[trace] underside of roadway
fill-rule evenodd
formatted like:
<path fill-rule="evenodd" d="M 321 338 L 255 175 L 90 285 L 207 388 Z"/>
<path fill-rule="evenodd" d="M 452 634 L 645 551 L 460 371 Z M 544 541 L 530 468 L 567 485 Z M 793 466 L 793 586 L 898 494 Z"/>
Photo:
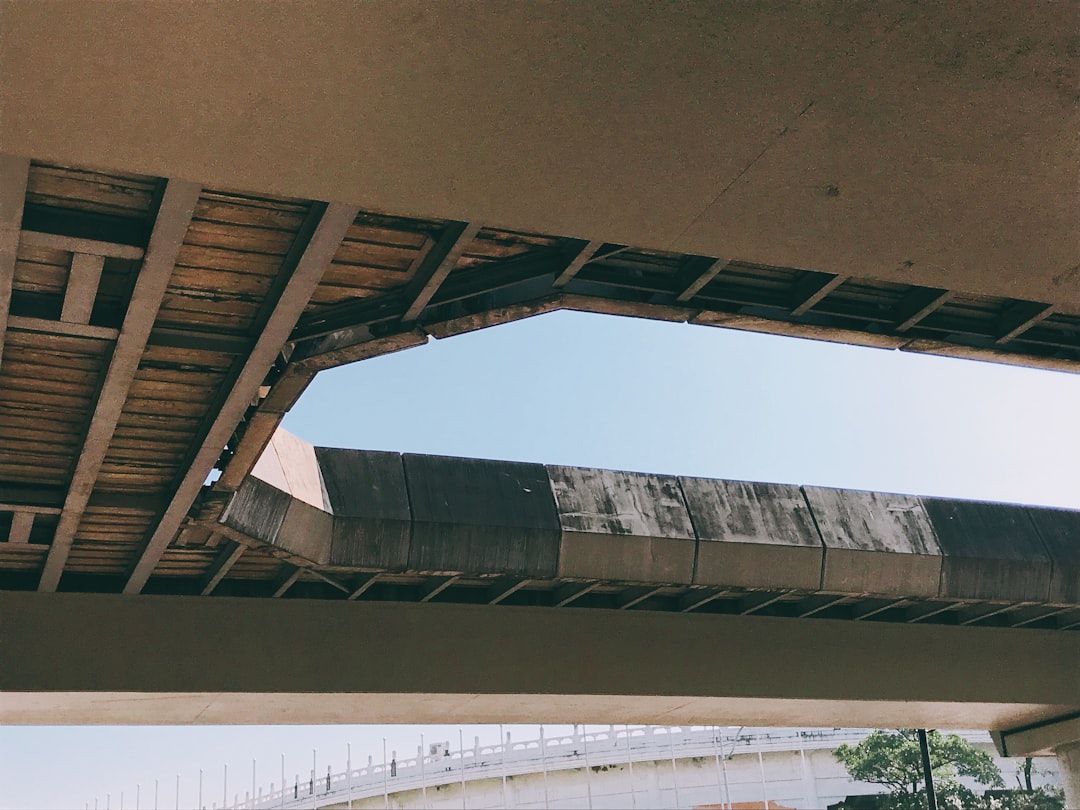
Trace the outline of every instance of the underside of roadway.
<path fill-rule="evenodd" d="M 1011 731 L 1016 754 L 1079 739 L 1080 683 L 1075 516 L 1013 506 L 891 501 L 875 493 L 766 492 L 874 531 L 828 534 L 821 522 L 707 535 L 697 519 L 733 482 L 622 481 L 615 489 L 682 498 L 673 523 L 613 532 L 558 499 L 611 484 L 600 471 L 531 470 L 552 500 L 530 535 L 548 556 L 501 567 L 467 549 L 491 533 L 469 529 L 452 542 L 431 527 L 469 521 L 431 516 L 415 497 L 394 515 L 360 515 L 269 473 L 250 475 L 281 419 L 318 370 L 551 309 L 572 308 L 757 330 L 1072 371 L 1080 369 L 1080 235 L 1077 5 L 1069 3 L 637 4 L 621 3 L 170 4 L 2 3 L 0 17 L 0 721 L 18 723 L 555 721 L 977 727 Z M 439 461 L 395 457 L 401 477 L 440 481 Z M 360 540 L 366 521 L 383 521 L 374 565 Z M 619 540 L 623 556 L 593 553 Z"/>

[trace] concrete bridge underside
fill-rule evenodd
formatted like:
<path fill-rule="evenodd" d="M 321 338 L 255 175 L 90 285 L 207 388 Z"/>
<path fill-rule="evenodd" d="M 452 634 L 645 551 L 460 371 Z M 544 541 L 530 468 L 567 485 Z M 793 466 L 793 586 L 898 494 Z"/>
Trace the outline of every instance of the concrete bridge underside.
<path fill-rule="evenodd" d="M 286 412 L 318 370 L 562 306 L 1076 371 L 1080 366 L 1080 254 L 1076 5 L 1067 3 L 752 5 L 232 4 L 228 6 L 7 3 L 0 5 L 0 615 L 4 715 L 22 722 L 97 722 L 109 717 L 246 720 L 334 719 L 327 694 L 352 718 L 421 720 L 469 706 L 472 719 L 545 711 L 568 720 L 675 720 L 696 706 L 703 721 L 982 726 L 1017 731 L 1015 749 L 1048 748 L 1079 739 L 1076 633 L 1068 631 L 1074 603 L 1052 595 L 1075 558 L 1075 533 L 1053 551 L 1043 529 L 1021 593 L 999 598 L 936 583 L 944 611 L 905 623 L 793 618 L 753 599 L 768 583 L 749 583 L 734 614 L 637 610 L 587 610 L 437 602 L 459 585 L 447 571 L 401 591 L 430 598 L 415 605 L 250 597 L 340 593 L 340 573 L 232 527 L 224 516 Z M 797 609 L 828 616 L 830 594 L 809 589 Z M 938 571 L 971 569 L 945 542 Z M 994 559 L 1005 546 L 987 540 L 970 558 Z M 194 599 L 219 588 L 248 598 Z M 960 626 L 926 626 L 946 614 Z"/>

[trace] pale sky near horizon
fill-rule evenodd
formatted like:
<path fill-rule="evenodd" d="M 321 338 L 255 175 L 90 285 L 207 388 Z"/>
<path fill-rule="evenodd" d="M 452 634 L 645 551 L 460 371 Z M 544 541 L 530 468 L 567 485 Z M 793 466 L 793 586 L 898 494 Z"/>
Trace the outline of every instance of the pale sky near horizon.
<path fill-rule="evenodd" d="M 1080 457 L 1080 376 L 678 324 L 559 312 L 418 347 L 321 374 L 286 420 L 286 428 L 315 444 L 531 461 L 690 475 L 843 487 L 1080 508 L 1076 459 Z M 259 785 L 280 781 L 280 753 L 286 753 L 290 772 L 307 773 L 313 747 L 340 771 L 350 741 L 355 762 L 380 754 L 383 735 L 400 751 L 415 751 L 422 727 L 63 727 L 0 728 L 0 809 L 45 810 L 92 807 L 111 793 L 114 810 L 123 790 L 126 808 L 133 807 L 137 782 L 144 808 L 158 778 L 161 809 L 174 807 L 175 777 L 180 773 L 185 807 L 194 807 L 199 768 L 204 770 L 204 803 L 221 802 L 223 762 L 230 762 L 230 794 L 250 789 L 252 758 L 261 763 Z M 427 741 L 457 741 L 457 727 L 427 727 Z M 465 731 L 495 741 L 498 730 Z"/>

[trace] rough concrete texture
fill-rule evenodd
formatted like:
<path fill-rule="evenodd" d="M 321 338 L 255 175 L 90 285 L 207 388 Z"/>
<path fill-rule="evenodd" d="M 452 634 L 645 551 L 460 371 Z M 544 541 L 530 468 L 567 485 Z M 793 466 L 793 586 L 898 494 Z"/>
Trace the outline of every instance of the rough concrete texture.
<path fill-rule="evenodd" d="M 129 2 L 104 6 L 71 0 L 60 4 L 6 3 L 2 6 L 0 150 L 70 164 L 132 170 L 230 187 L 354 203 L 377 210 L 490 222 L 504 226 L 1056 303 L 1080 312 L 1080 226 L 1076 183 L 1080 41 L 1073 3 L 910 4 L 899 0 L 842 4 L 703 4 L 660 3 L 510 4 L 493 14 L 486 3 L 319 4 L 237 2 L 224 7 Z"/>

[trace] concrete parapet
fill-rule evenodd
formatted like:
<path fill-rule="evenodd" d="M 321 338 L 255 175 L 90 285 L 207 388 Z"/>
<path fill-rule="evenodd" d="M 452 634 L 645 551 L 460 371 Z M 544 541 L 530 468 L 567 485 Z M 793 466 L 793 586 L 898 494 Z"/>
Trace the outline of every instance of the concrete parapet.
<path fill-rule="evenodd" d="M 783 588 L 817 590 L 820 586 L 823 547 L 812 517 L 797 486 L 692 478 L 680 478 L 699 541 L 698 562 L 694 582 L 700 584 L 741 587 Z"/>
<path fill-rule="evenodd" d="M 547 470 L 556 502 L 562 535 L 559 552 L 558 575 L 566 577 L 591 578 L 646 583 L 690 582 L 693 574 L 696 535 L 677 479 L 672 477 L 589 469 L 549 466 Z"/>
<path fill-rule="evenodd" d="M 838 592 L 933 597 L 938 595 L 943 555 L 919 497 L 813 487 L 804 487 L 804 492 L 825 546 L 825 558 L 822 586 L 824 590 Z"/>
<path fill-rule="evenodd" d="M 320 448 L 307 452 L 291 441 L 272 443 L 273 463 L 261 464 L 234 494 L 218 523 L 256 543 L 270 544 L 312 564 L 362 572 L 399 572 L 546 581 L 559 579 L 653 587 L 700 587 L 708 599 L 719 589 L 809 592 L 854 596 L 1066 605 L 1080 604 L 1080 549 L 1075 545 L 1080 512 L 1002 504 L 787 485 L 668 476 L 512 462 Z M 280 468 L 281 446 L 300 463 L 319 467 L 290 477 Z"/>
<path fill-rule="evenodd" d="M 1048 601 L 1051 576 L 1051 563 L 1044 544 L 1024 507 L 1004 504 L 924 498 L 923 503 L 929 516 L 943 553 L 941 596 L 962 598 L 1043 602 Z"/>
<path fill-rule="evenodd" d="M 559 527 L 547 473 L 543 465 L 405 454 L 403 459 L 412 512 L 413 527 L 409 556 L 409 569 L 428 572 L 509 574 L 549 578 L 556 575 L 559 537 Z"/>

